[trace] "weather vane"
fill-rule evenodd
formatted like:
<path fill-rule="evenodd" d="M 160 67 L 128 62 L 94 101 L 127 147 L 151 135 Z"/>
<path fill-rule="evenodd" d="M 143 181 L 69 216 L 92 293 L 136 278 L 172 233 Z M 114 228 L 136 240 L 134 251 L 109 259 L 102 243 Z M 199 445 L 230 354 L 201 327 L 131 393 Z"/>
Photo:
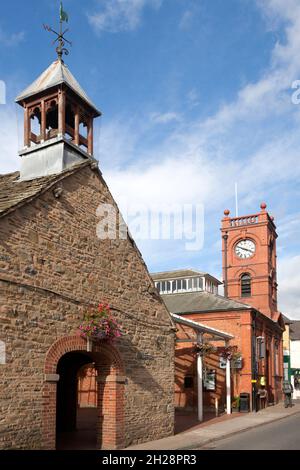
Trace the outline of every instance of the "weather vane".
<path fill-rule="evenodd" d="M 44 28 L 46 31 L 54 33 L 57 37 L 56 38 L 53 42 L 53 46 L 57 41 L 58 43 L 58 47 L 57 45 L 56 51 L 58 55 L 58 60 L 62 61 L 63 54 L 68 55 L 69 53 L 68 49 L 64 48 L 66 42 L 67 43 L 72 46 L 72 43 L 65 38 L 64 35 L 69 31 L 68 27 L 64 32 L 63 29 L 63 22 L 64 22 L 68 23 L 69 17 L 68 19 L 68 14 L 64 11 L 62 1 L 60 4 L 60 29 L 58 34 L 54 29 L 53 30 L 50 26 L 43 24 Z"/>

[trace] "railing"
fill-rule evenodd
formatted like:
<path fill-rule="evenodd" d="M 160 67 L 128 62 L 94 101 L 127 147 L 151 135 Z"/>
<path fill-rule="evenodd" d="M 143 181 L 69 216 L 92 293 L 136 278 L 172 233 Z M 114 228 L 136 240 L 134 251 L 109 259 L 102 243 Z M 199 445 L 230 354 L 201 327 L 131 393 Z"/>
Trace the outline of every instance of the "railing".
<path fill-rule="evenodd" d="M 243 226 L 248 225 L 253 225 L 258 223 L 258 214 L 254 215 L 252 215 L 244 217 L 240 217 L 232 218 L 230 221 L 231 227 Z"/>

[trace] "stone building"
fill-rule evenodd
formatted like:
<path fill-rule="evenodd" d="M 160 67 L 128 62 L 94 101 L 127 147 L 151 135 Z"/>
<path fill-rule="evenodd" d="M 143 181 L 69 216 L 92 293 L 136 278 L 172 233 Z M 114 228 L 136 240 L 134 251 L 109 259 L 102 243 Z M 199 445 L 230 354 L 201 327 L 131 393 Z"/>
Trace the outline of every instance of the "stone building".
<path fill-rule="evenodd" d="M 173 433 L 174 412 L 173 399 L 174 375 L 174 325 L 164 304 L 158 295 L 141 255 L 130 235 L 122 229 L 122 236 L 111 237 L 111 227 L 122 225 L 117 206 L 93 157 L 93 121 L 100 113 L 60 57 L 43 74 L 16 99 L 24 109 L 24 148 L 20 151 L 21 171 L 0 176 L 0 416 L 0 449 L 53 449 L 62 447 L 67 443 L 68 448 L 122 448 L 132 444 L 165 437 Z M 89 342 L 78 334 L 78 328 L 89 306 L 96 306 L 101 302 L 108 303 L 115 318 L 121 326 L 123 335 L 113 345 L 105 341 Z M 97 393 L 97 405 L 89 417 L 81 417 L 77 397 L 78 374 L 84 368 L 94 369 Z M 113 208 L 107 223 L 107 237 L 99 235 L 97 228 L 105 215 L 99 208 Z M 81 418 L 86 429 L 81 432 Z"/>
<path fill-rule="evenodd" d="M 282 398 L 283 358 L 282 335 L 284 328 L 284 321 L 277 307 L 276 259 L 276 229 L 273 219 L 266 210 L 266 205 L 262 203 L 260 212 L 249 216 L 234 218 L 229 217 L 229 211 L 225 211 L 225 216 L 222 221 L 223 261 L 223 272 L 225 296 L 218 295 L 217 291 L 219 282 L 211 276 L 194 270 L 186 270 L 152 274 L 154 281 L 171 313 L 223 332 L 232 336 L 227 345 L 227 351 L 212 340 L 209 341 L 216 350 L 205 358 L 205 372 L 213 379 L 214 385 L 205 383 L 205 375 L 203 372 L 204 386 L 204 405 L 210 409 L 215 406 L 216 399 L 230 413 L 226 390 L 226 375 L 223 355 L 231 354 L 231 400 L 243 393 L 247 394 L 253 411 L 266 403 L 259 398 L 264 396 L 266 390 L 268 403 L 276 403 Z M 196 408 L 199 385 L 197 381 L 197 353 L 195 349 L 197 339 L 191 328 L 184 339 L 181 332 L 177 333 L 175 364 L 175 403 L 177 407 Z"/>

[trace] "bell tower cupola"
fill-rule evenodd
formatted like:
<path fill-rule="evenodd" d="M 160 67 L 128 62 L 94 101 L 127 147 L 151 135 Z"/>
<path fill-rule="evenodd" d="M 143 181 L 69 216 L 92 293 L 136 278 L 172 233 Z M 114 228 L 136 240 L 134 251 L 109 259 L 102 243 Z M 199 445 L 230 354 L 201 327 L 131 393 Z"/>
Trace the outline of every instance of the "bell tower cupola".
<path fill-rule="evenodd" d="M 61 15 L 60 28 L 60 35 L 49 27 L 45 26 L 48 31 L 53 31 L 57 36 L 58 45 L 57 50 L 58 58 L 28 87 L 16 98 L 16 102 L 24 109 L 24 147 L 19 153 L 21 160 L 20 178 L 26 180 L 60 172 L 81 161 L 93 157 L 93 123 L 95 118 L 100 117 L 101 113 L 86 94 L 62 59 L 64 53 L 69 53 L 64 47 L 66 40 L 62 31 L 62 24 L 63 20 Z"/>

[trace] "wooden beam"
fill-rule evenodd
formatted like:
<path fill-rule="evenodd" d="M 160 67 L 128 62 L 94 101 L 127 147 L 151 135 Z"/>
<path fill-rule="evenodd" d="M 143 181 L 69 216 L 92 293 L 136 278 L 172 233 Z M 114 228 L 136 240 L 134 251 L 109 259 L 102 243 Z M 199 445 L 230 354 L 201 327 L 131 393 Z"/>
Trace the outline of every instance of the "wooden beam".
<path fill-rule="evenodd" d="M 27 106 L 24 110 L 24 145 L 25 147 L 29 147 L 30 145 L 30 129 L 31 125 L 30 123 L 29 110 Z"/>
<path fill-rule="evenodd" d="M 79 135 L 80 117 L 79 108 L 77 105 L 75 115 L 75 137 L 74 141 L 75 145 L 79 146 L 80 144 L 80 133 Z"/>
<path fill-rule="evenodd" d="M 75 136 L 75 130 L 70 126 L 66 124 L 65 127 L 66 133 L 68 133 L 74 140 Z"/>
<path fill-rule="evenodd" d="M 91 156 L 93 153 L 93 118 L 91 117 L 88 124 L 88 152 Z"/>
<path fill-rule="evenodd" d="M 88 147 L 88 140 L 82 136 L 80 135 L 79 134 L 79 139 L 80 145 L 84 145 L 87 149 Z"/>
<path fill-rule="evenodd" d="M 46 139 L 46 111 L 45 102 L 46 101 L 42 100 L 41 105 L 41 140 L 45 141 Z"/>
<path fill-rule="evenodd" d="M 58 133 L 62 135 L 62 137 L 65 133 L 66 128 L 65 111 L 65 92 L 62 90 L 59 91 L 58 100 Z"/>
<path fill-rule="evenodd" d="M 37 144 L 40 143 L 41 139 L 41 136 L 38 136 L 31 132 L 30 137 L 31 141 Z"/>

